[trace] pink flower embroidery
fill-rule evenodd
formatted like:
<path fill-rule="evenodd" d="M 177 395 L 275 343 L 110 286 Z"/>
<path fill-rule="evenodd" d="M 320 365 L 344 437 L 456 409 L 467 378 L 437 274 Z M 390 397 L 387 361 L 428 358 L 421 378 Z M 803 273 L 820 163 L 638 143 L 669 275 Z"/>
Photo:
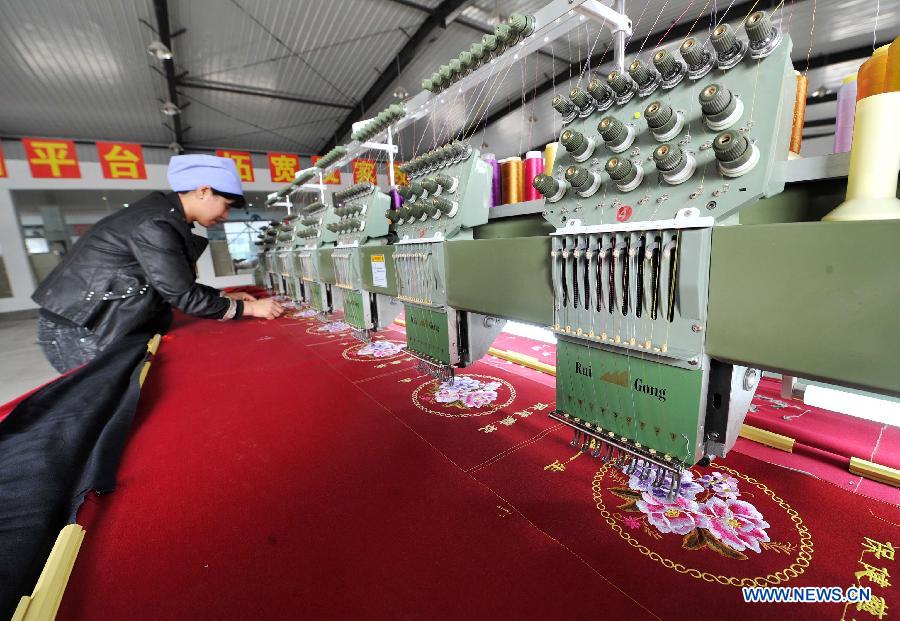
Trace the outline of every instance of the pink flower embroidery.
<path fill-rule="evenodd" d="M 715 471 L 710 474 L 701 477 L 700 482 L 704 487 L 708 487 L 716 494 L 724 498 L 735 498 L 739 496 L 738 481 L 735 477 L 727 475 L 719 471 Z"/>
<path fill-rule="evenodd" d="M 622 519 L 623 524 L 628 528 L 632 530 L 635 530 L 640 528 L 642 524 L 642 520 L 635 516 L 624 516 Z"/>
<path fill-rule="evenodd" d="M 696 502 L 683 496 L 678 497 L 672 502 L 667 502 L 645 491 L 642 495 L 641 500 L 636 501 L 636 505 L 639 510 L 647 515 L 648 521 L 662 533 L 672 533 L 683 535 L 688 533 L 696 527 L 702 527 L 702 517 L 698 514 L 699 508 Z"/>
<path fill-rule="evenodd" d="M 749 503 L 731 498 L 724 499 L 717 497 L 711 497 L 700 508 L 701 526 L 708 529 L 715 537 L 730 547 L 738 551 L 749 549 L 760 554 L 760 542 L 767 542 L 771 540 L 764 529 L 771 527 L 755 507 Z"/>
<path fill-rule="evenodd" d="M 484 407 L 496 400 L 498 396 L 496 391 L 490 390 L 476 390 L 465 394 L 463 401 L 467 408 L 479 408 Z"/>

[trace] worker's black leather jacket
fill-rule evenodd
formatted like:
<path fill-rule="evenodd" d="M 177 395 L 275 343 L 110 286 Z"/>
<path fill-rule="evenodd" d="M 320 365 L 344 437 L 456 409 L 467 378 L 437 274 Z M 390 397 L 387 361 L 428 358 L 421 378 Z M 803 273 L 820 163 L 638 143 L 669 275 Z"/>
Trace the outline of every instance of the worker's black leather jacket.
<path fill-rule="evenodd" d="M 76 244 L 33 294 L 32 299 L 45 310 L 76 325 L 86 327 L 95 333 L 101 350 L 121 336 L 164 323 L 174 307 L 191 315 L 217 319 L 224 316 L 229 307 L 229 300 L 220 296 L 218 290 L 195 282 L 194 264 L 207 245 L 207 240 L 192 233 L 177 194 L 154 192 L 128 207 L 99 221 Z"/>

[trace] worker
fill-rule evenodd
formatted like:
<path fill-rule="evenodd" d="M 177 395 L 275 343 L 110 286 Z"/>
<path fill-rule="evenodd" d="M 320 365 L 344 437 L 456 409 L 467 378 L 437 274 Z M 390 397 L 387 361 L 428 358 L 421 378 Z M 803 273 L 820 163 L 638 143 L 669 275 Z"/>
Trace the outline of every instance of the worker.
<path fill-rule="evenodd" d="M 235 163 L 231 159 L 197 154 L 171 157 L 167 177 L 173 193 L 154 192 L 126 208 L 100 220 L 84 235 L 36 290 L 32 298 L 40 307 L 38 323 L 38 342 L 52 366 L 62 373 L 88 362 L 117 339 L 129 334 L 164 332 L 171 321 L 172 307 L 197 317 L 228 321 L 246 316 L 273 319 L 283 314 L 283 308 L 274 299 L 257 299 L 246 293 L 226 293 L 196 282 L 195 263 L 207 245 L 207 239 L 191 232 L 194 222 L 208 228 L 225 221 L 230 208 L 244 205 L 243 191 Z"/>

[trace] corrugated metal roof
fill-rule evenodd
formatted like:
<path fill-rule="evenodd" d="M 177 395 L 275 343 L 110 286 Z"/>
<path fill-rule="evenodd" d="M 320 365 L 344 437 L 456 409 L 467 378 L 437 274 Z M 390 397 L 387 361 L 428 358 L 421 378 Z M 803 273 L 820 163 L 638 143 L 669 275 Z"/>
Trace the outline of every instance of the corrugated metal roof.
<path fill-rule="evenodd" d="M 172 32 L 187 29 L 173 43 L 177 70 L 193 83 L 255 91 L 257 95 L 179 87 L 183 102 L 192 102 L 182 116 L 188 146 L 311 152 L 321 149 L 409 39 L 442 2 L 433 0 L 168 0 Z M 0 109 L 0 134 L 126 140 L 165 145 L 173 139 L 158 108 L 168 94 L 157 64 L 144 50 L 156 36 L 141 20 L 155 24 L 152 0 L 7 0 L 0 4 L 0 50 L 5 61 L 0 67 L 3 94 Z M 447 102 L 433 119 L 403 132 L 403 150 L 431 144 L 440 129 L 446 132 L 503 109 L 521 109 L 521 93 L 563 71 L 570 61 L 606 48 L 609 38 L 596 24 L 590 22 L 517 65 L 464 102 Z M 803 71 L 807 54 L 814 57 L 869 45 L 875 40 L 881 45 L 900 33 L 900 4 L 867 0 L 785 0 L 775 18 L 793 36 L 795 64 Z M 396 101 L 394 91 L 420 92 L 422 79 L 482 37 L 482 33 L 513 12 L 535 12 L 547 0 L 472 0 L 446 29 L 438 27 L 406 68 L 365 113 L 369 117 Z M 743 2 L 718 0 L 713 14 L 701 0 L 635 0 L 626 4 L 645 55 L 658 45 L 659 37 L 647 37 L 647 33 L 664 31 L 671 23 L 696 20 L 695 32 L 708 32 L 729 6 Z M 529 106 L 499 123 L 518 138 L 528 132 L 555 131 L 542 120 L 532 127 L 531 117 L 548 117 L 550 93 Z M 810 70 L 810 91 L 822 87 L 832 90 L 860 63 L 859 59 Z M 555 90 L 567 92 L 570 80 L 563 80 Z M 728 14 L 729 23 L 745 16 Z M 664 47 L 679 41 L 665 40 Z"/>
<path fill-rule="evenodd" d="M 158 98 L 162 96 L 161 78 L 150 69 L 145 48 L 151 34 L 137 20 L 152 13 L 148 0 L 93 0 L 89 2 L 59 2 L 52 0 L 6 0 L 0 4 L 0 48 L 4 60 L 0 65 L 0 83 L 3 89 L 0 110 L 0 129 L 4 134 L 72 136 L 154 142 L 169 141 L 169 132 L 163 127 Z"/>

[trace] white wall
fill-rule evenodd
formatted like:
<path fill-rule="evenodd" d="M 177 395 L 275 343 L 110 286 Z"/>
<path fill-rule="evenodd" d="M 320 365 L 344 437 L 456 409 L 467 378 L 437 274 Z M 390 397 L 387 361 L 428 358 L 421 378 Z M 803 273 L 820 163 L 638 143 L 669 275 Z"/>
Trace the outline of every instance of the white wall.
<path fill-rule="evenodd" d="M 166 172 L 167 166 L 160 164 L 146 164 L 147 180 L 113 180 L 103 178 L 99 162 L 79 161 L 82 179 L 32 179 L 27 161 L 6 159 L 8 177 L 0 179 L 0 246 L 14 297 L 0 299 L 0 313 L 37 308 L 29 297 L 37 286 L 29 264 L 12 195 L 12 190 L 139 190 L 150 191 L 167 189 Z M 253 275 L 215 277 L 210 254 L 207 250 L 198 263 L 199 281 L 217 287 L 234 286 L 252 283 Z M 245 191 L 272 192 L 279 186 L 269 182 L 244 183 Z M 269 169 L 256 168 L 255 179 L 269 180 Z"/>

